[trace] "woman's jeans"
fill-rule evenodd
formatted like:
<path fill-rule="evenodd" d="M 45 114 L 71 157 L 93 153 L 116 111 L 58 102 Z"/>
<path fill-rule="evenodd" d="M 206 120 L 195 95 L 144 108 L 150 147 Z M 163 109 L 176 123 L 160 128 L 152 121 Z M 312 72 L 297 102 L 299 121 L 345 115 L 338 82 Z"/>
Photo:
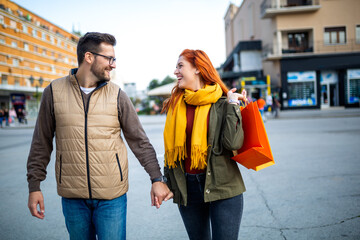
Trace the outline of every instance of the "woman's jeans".
<path fill-rule="evenodd" d="M 98 200 L 76 199 L 62 198 L 62 202 L 63 212 L 67 229 L 71 240 L 96 240 L 96 234 L 98 240 L 126 240 L 126 224 L 127 202 L 127 196 L 125 194 L 112 200 Z"/>
<path fill-rule="evenodd" d="M 202 240 L 213 239 L 218 240 L 222 239 L 227 240 L 238 239 L 240 225 L 243 209 L 243 194 L 231 198 L 205 203 L 204 200 L 204 196 L 205 174 L 186 174 L 188 202 L 186 207 L 181 204 L 179 208 L 188 235 L 190 240 L 197 239 Z"/>

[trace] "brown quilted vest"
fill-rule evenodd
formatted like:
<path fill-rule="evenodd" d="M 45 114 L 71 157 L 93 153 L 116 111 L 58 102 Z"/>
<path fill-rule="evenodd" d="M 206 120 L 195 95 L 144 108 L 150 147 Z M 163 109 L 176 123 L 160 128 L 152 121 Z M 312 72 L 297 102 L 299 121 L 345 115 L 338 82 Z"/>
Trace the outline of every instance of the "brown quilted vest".
<path fill-rule="evenodd" d="M 51 83 L 52 87 L 55 117 L 56 121 L 56 168 L 57 190 L 59 195 L 68 198 L 99 199 L 113 199 L 126 193 L 128 189 L 128 164 L 126 147 L 121 137 L 120 123 L 118 119 L 118 102 L 119 87 L 111 82 L 100 86 L 91 93 L 88 105 L 88 110 L 84 109 L 84 104 L 79 85 L 73 74 L 56 80 Z"/>

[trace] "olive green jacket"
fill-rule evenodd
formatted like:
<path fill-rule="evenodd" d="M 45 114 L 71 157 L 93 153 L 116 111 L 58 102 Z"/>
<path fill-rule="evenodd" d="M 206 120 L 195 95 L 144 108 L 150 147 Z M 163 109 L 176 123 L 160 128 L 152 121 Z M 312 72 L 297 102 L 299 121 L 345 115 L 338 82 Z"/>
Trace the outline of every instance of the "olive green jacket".
<path fill-rule="evenodd" d="M 234 197 L 246 191 L 245 186 L 240 172 L 236 162 L 230 158 L 233 156 L 232 151 L 241 148 L 244 138 L 242 126 L 241 115 L 239 106 L 227 103 L 226 97 L 222 97 L 210 107 L 210 114 L 208 134 L 208 148 L 206 176 L 204 191 L 204 198 L 205 202 L 209 202 Z M 168 180 L 168 186 L 174 194 L 173 202 L 179 204 L 187 206 L 187 190 L 185 174 L 182 167 L 179 165 L 175 168 L 170 169 L 165 166 L 164 173 Z"/>

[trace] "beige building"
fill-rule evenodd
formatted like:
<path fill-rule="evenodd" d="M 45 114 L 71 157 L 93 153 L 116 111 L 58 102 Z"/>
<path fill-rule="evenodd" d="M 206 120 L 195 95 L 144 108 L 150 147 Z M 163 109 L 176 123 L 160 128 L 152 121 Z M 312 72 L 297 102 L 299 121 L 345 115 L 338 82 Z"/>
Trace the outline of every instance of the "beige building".
<path fill-rule="evenodd" d="M 13 107 L 17 110 L 26 107 L 30 117 L 36 117 L 39 100 L 44 88 L 54 79 L 67 75 L 71 68 L 77 67 L 76 48 L 79 36 L 69 32 L 48 21 L 34 13 L 9 0 L 0 0 L 0 104 L 0 108 L 9 108 Z"/>
<path fill-rule="evenodd" d="M 230 5 L 224 18 L 225 22 L 226 52 L 227 58 L 220 71 L 225 81 L 235 86 L 240 84 L 243 79 L 252 81 L 245 81 L 245 87 L 257 97 L 265 97 L 265 75 L 270 75 L 272 91 L 278 93 L 283 109 L 300 108 L 325 108 L 333 106 L 359 106 L 360 86 L 360 14 L 360 0 L 244 0 L 240 6 Z M 253 72 L 249 72 L 248 64 L 252 66 Z M 240 47 L 245 44 L 249 47 L 247 48 Z"/>

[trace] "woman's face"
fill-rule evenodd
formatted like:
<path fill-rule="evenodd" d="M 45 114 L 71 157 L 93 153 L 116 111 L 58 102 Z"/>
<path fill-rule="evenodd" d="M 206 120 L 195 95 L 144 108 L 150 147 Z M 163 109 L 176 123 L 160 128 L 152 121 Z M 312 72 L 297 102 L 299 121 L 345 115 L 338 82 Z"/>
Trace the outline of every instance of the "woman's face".
<path fill-rule="evenodd" d="M 182 56 L 180 56 L 178 60 L 174 74 L 176 75 L 178 82 L 178 84 L 179 88 L 184 89 L 195 91 L 201 88 L 202 88 L 203 84 L 200 78 L 198 69 L 196 68 Z"/>

